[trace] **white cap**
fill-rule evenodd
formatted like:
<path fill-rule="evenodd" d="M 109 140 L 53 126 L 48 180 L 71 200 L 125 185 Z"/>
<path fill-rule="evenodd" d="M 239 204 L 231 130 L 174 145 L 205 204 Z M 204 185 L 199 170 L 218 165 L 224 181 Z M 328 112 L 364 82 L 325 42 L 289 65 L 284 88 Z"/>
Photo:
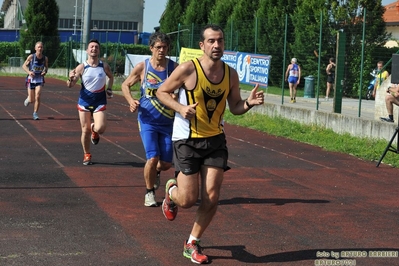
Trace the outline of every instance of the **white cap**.
<path fill-rule="evenodd" d="M 296 63 L 297 63 L 297 59 L 295 58 L 293 58 L 292 57 L 291 62 Z"/>

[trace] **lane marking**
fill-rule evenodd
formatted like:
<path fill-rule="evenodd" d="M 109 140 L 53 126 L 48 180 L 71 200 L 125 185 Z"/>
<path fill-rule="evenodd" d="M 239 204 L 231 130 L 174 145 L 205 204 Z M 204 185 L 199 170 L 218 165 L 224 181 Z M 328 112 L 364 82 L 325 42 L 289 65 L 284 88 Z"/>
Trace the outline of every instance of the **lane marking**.
<path fill-rule="evenodd" d="M 55 162 L 62 168 L 64 168 L 64 166 L 49 150 L 43 145 L 42 145 L 40 141 L 34 137 L 32 133 L 30 133 L 28 129 L 25 127 L 6 109 L 5 108 L 2 104 L 0 104 L 1 108 L 20 126 L 38 145 L 52 158 L 54 162 Z"/>
<path fill-rule="evenodd" d="M 274 149 L 268 148 L 264 146 L 241 139 L 229 136 L 226 137 L 231 138 L 240 142 L 242 142 L 267 150 L 289 157 L 305 162 L 322 167 L 322 168 L 331 169 L 336 169 L 325 165 L 321 164 L 311 161 L 304 159 L 300 157 L 294 156 L 294 155 L 279 151 Z"/>
<path fill-rule="evenodd" d="M 100 137 L 103 139 L 104 139 L 110 143 L 126 152 L 131 155 L 143 161 L 144 162 L 148 161 L 147 160 L 132 152 L 126 149 L 118 144 L 117 144 L 109 139 L 103 136 Z"/>

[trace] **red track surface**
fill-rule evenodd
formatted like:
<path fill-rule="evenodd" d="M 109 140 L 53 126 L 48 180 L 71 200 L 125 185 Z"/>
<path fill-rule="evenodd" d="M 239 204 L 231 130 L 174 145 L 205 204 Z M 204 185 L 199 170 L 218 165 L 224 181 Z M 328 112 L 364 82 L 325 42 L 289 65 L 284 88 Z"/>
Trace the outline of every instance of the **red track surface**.
<path fill-rule="evenodd" d="M 189 236 L 196 208 L 180 210 L 175 222 L 165 221 L 160 208 L 144 207 L 144 181 L 142 175 L 145 156 L 137 128 L 136 114 L 130 113 L 123 97 L 115 96 L 108 104 L 108 127 L 99 144 L 92 147 L 93 165 L 83 166 L 79 124 L 76 106 L 79 88 L 68 89 L 63 82 L 48 78 L 43 92 L 39 121 L 32 121 L 32 106 L 23 107 L 25 97 L 24 78 L 1 78 L 0 90 L 0 265 L 192 265 L 190 261 L 182 256 L 183 241 Z M 319 148 L 243 128 L 226 125 L 227 137 L 230 154 L 229 165 L 233 168 L 226 173 L 218 212 L 202 239 L 204 250 L 213 265 L 317 265 L 317 260 L 338 254 L 340 260 L 349 259 L 357 265 L 399 265 L 399 258 L 372 258 L 371 251 L 392 251 L 398 256 L 399 246 L 398 226 L 399 222 L 399 170 L 383 165 L 376 169 L 375 162 L 365 162 L 347 155 L 323 151 Z M 174 174 L 172 169 L 162 176 L 162 186 L 157 192 L 157 201 L 162 202 L 165 181 Z M 364 251 L 342 259 L 344 251 Z"/>

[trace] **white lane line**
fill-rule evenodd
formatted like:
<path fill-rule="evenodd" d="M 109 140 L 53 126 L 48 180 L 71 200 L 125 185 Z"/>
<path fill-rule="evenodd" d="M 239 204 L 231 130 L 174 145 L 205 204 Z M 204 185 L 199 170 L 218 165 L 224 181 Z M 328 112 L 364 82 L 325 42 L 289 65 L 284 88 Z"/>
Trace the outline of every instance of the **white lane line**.
<path fill-rule="evenodd" d="M 5 112 L 24 130 L 44 151 L 62 168 L 65 166 L 53 155 L 53 154 L 32 135 L 27 128 L 22 125 L 11 113 L 0 104 L 0 105 Z"/>
<path fill-rule="evenodd" d="M 110 143 L 126 152 L 131 155 L 143 161 L 144 162 L 148 161 L 147 160 L 132 152 L 128 150 L 116 143 L 105 137 L 101 135 L 101 138 L 104 139 Z"/>
<path fill-rule="evenodd" d="M 315 165 L 328 169 L 336 169 L 325 165 L 321 164 L 298 157 L 291 154 L 279 151 L 274 149 L 268 148 L 264 146 L 253 143 L 252 142 L 237 138 L 229 136 L 227 137 L 235 140 L 249 144 L 254 146 L 259 147 L 263 149 L 278 153 L 282 155 L 296 159 L 302 161 Z"/>

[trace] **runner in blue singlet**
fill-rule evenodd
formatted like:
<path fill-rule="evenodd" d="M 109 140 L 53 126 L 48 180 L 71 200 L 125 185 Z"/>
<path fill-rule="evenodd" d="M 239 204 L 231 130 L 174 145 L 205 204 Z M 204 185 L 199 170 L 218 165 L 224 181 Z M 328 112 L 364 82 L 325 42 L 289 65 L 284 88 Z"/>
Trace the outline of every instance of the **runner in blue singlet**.
<path fill-rule="evenodd" d="M 297 60 L 296 58 L 292 58 L 291 63 L 287 68 L 285 75 L 286 82 L 287 81 L 288 81 L 290 92 L 291 103 L 295 103 L 296 101 L 296 92 L 297 86 L 300 82 L 301 74 L 301 69 L 299 65 L 297 64 Z"/>
<path fill-rule="evenodd" d="M 174 111 L 163 105 L 156 96 L 156 92 L 158 88 L 172 72 L 177 65 L 174 61 L 168 59 L 167 57 L 170 45 L 170 39 L 165 33 L 155 32 L 150 37 L 149 45 L 152 53 L 151 58 L 137 64 L 122 85 L 122 91 L 128 103 L 131 112 L 138 110 L 138 121 L 140 133 L 146 154 L 146 163 L 144 169 L 144 177 L 146 185 L 146 190 L 144 206 L 158 206 L 155 197 L 155 190 L 159 187 L 160 181 L 160 172 L 168 170 L 172 164 L 173 153 L 171 137 L 172 133 L 174 117 Z M 130 89 L 136 82 L 141 84 L 140 92 L 141 96 L 139 100 L 133 98 L 131 94 Z"/>
<path fill-rule="evenodd" d="M 44 76 L 46 75 L 48 68 L 48 59 L 43 53 L 43 43 L 39 41 L 35 45 L 35 53 L 28 56 L 22 67 L 28 75 L 26 78 L 26 85 L 28 93 L 28 97 L 24 100 L 24 105 L 27 106 L 31 103 L 34 103 L 33 117 L 34 121 L 39 119 L 38 112 L 40 105 L 41 94 L 41 90 L 44 85 Z"/>

